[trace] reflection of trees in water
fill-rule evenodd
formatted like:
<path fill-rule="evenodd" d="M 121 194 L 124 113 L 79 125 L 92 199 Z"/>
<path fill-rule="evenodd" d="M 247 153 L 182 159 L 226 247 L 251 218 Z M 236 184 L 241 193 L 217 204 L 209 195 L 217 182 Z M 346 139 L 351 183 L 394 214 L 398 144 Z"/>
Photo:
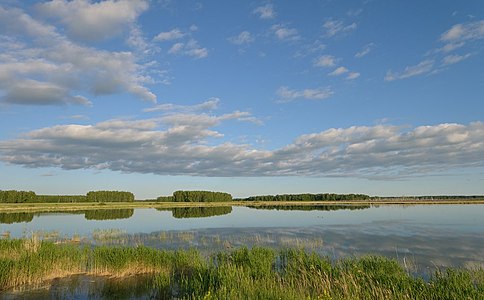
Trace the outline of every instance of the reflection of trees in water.
<path fill-rule="evenodd" d="M 27 222 L 27 223 L 32 221 L 34 217 L 34 213 L 27 213 L 24 212 L 20 213 L 0 213 L 0 223 L 5 224 L 19 223 L 23 222 Z"/>
<path fill-rule="evenodd" d="M 85 218 L 88 220 L 104 220 L 123 219 L 131 218 L 134 213 L 134 209 L 104 209 L 102 210 L 89 210 L 85 211 Z"/>
<path fill-rule="evenodd" d="M 358 210 L 367 209 L 371 207 L 370 205 L 279 205 L 257 206 L 249 206 L 248 207 L 256 209 L 266 209 L 285 210 L 289 210 L 310 211 L 314 210 L 323 211 L 346 210 Z"/>
<path fill-rule="evenodd" d="M 134 209 L 105 209 L 101 210 L 90 210 L 70 211 L 69 214 L 84 214 L 86 220 L 103 220 L 124 219 L 132 217 L 134 213 Z M 0 224 L 8 224 L 26 222 L 31 222 L 35 216 L 39 216 L 44 213 L 36 213 L 21 212 L 17 213 L 0 213 Z M 50 211 L 49 214 L 54 213 L 65 213 L 65 211 Z"/>
<path fill-rule="evenodd" d="M 232 212 L 232 206 L 221 206 L 219 207 L 194 207 L 180 208 L 158 209 L 159 210 L 167 210 L 172 211 L 173 218 L 193 218 L 208 217 L 215 216 L 224 215 L 228 214 Z"/>

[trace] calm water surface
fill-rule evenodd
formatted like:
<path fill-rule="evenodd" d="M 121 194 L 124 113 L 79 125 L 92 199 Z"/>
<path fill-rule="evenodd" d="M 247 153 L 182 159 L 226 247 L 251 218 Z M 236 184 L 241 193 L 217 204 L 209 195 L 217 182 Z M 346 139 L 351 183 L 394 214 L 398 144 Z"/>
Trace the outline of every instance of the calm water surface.
<path fill-rule="evenodd" d="M 86 242 L 98 244 L 143 244 L 159 248 L 194 247 L 208 251 L 247 245 L 257 245 L 279 247 L 303 247 L 337 258 L 342 256 L 372 253 L 410 260 L 422 267 L 438 265 L 469 266 L 484 264 L 484 205 L 417 205 L 411 206 L 385 205 L 381 206 L 336 206 L 269 208 L 261 209 L 241 207 L 196 208 L 164 210 L 151 209 L 105 210 L 68 213 L 0 214 L 0 235 L 14 237 L 23 237 L 35 234 L 53 239 L 66 239 L 79 236 Z"/>
<path fill-rule="evenodd" d="M 289 247 L 300 247 L 337 259 L 341 257 L 369 254 L 378 254 L 397 259 L 411 272 L 422 274 L 437 267 L 447 266 L 473 268 L 484 267 L 484 205 L 417 205 L 411 206 L 385 205 L 381 206 L 335 206 L 268 208 L 230 207 L 159 210 L 155 209 L 103 210 L 71 213 L 0 214 L 0 235 L 4 237 L 28 237 L 33 234 L 51 240 L 80 239 L 82 243 L 114 245 L 143 245 L 163 249 L 196 248 L 203 252 L 231 249 L 242 246 Z M 75 298 L 81 297 L 83 292 L 108 288 L 117 285 L 117 281 L 80 278 L 56 281 L 47 292 L 72 291 L 65 287 L 77 282 L 83 286 Z M 42 295 L 33 293 L 23 295 L 36 297 Z"/>

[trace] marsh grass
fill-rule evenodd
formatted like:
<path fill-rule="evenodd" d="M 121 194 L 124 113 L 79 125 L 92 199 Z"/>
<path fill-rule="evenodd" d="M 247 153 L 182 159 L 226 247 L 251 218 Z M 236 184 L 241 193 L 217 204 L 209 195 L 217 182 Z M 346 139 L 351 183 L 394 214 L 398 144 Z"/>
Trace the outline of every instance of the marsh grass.
<path fill-rule="evenodd" d="M 348 258 L 336 261 L 300 250 L 289 249 L 277 251 L 267 248 L 255 247 L 251 249 L 246 248 L 214 253 L 206 257 L 195 250 L 163 251 L 142 246 L 138 247 L 111 247 L 107 246 L 93 247 L 70 244 L 55 244 L 51 242 L 32 239 L 2 239 L 0 243 L 0 290 L 44 283 L 50 279 L 77 274 L 96 275 L 104 275 L 119 277 L 141 274 L 152 274 L 153 278 L 148 288 L 151 294 L 155 293 L 159 298 L 200 299 L 484 299 L 484 270 L 449 269 L 438 271 L 427 280 L 412 276 L 395 260 L 374 256 L 369 256 L 358 258 Z"/>

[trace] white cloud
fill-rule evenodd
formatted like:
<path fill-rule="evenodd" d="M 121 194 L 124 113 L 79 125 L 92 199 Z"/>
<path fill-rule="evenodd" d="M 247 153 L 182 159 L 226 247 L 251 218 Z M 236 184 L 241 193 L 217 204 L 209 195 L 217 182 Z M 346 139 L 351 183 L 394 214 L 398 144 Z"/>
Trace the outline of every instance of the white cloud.
<path fill-rule="evenodd" d="M 357 58 L 361 58 L 365 56 L 370 53 L 374 46 L 374 43 L 370 43 L 366 45 L 360 50 L 360 51 L 355 54 L 356 59 Z"/>
<path fill-rule="evenodd" d="M 84 41 L 97 41 L 110 38 L 123 32 L 130 24 L 134 23 L 138 16 L 148 8 L 148 2 L 144 0 L 108 0 L 97 2 L 93 2 L 89 0 L 76 0 L 72 1 L 60 0 L 54 0 L 38 5 L 39 10 L 43 15 L 51 17 L 59 18 L 62 23 L 67 26 L 67 32 L 70 37 Z"/>
<path fill-rule="evenodd" d="M 300 37 L 297 30 L 293 28 L 289 28 L 284 25 L 278 24 L 271 26 L 272 33 L 273 32 L 278 39 L 284 41 L 294 41 L 300 39 Z"/>
<path fill-rule="evenodd" d="M 143 55 L 147 55 L 156 53 L 160 51 L 160 49 L 147 40 L 139 26 L 133 25 L 126 40 L 126 44 Z"/>
<path fill-rule="evenodd" d="M 436 53 L 441 52 L 446 53 L 451 52 L 455 50 L 464 46 L 466 44 L 463 42 L 460 42 L 456 43 L 448 43 L 443 46 L 435 51 Z"/>
<path fill-rule="evenodd" d="M 464 47 L 467 43 L 479 40 L 484 38 L 484 20 L 479 21 L 471 22 L 463 24 L 457 24 L 453 26 L 445 32 L 440 36 L 440 41 L 444 43 L 444 46 L 433 51 L 433 53 L 448 53 L 460 48 Z"/>
<path fill-rule="evenodd" d="M 472 55 L 469 53 L 465 55 L 449 55 L 444 57 L 443 60 L 442 64 L 445 66 L 455 64 L 466 59 L 470 57 Z"/>
<path fill-rule="evenodd" d="M 173 54 L 178 54 L 182 51 L 184 47 L 184 43 L 177 43 L 173 44 L 171 48 L 168 51 L 168 53 Z"/>
<path fill-rule="evenodd" d="M 314 53 L 320 52 L 326 48 L 326 45 L 319 40 L 316 40 L 310 44 L 301 45 L 294 55 L 295 58 L 305 57 Z"/>
<path fill-rule="evenodd" d="M 149 83 L 153 80 L 146 75 L 144 66 L 138 63 L 136 56 L 129 52 L 112 52 L 79 45 L 69 40 L 64 36 L 58 33 L 55 27 L 45 24 L 34 19 L 19 9 L 5 9 L 0 7 L 0 35 L 10 36 L 12 40 L 18 40 L 28 41 L 23 44 L 17 43 L 17 48 L 0 48 L 0 91 L 4 92 L 3 101 L 15 104 L 80 104 L 89 105 L 90 101 L 78 94 L 89 94 L 98 95 L 128 92 L 145 100 L 155 102 L 157 97 L 143 85 Z M 25 86 L 25 82 L 35 82 L 25 91 L 21 92 L 18 86 Z M 31 101 L 26 98 L 27 94 L 32 94 Z"/>
<path fill-rule="evenodd" d="M 337 76 L 347 73 L 349 71 L 346 67 L 342 66 L 341 66 L 337 68 L 332 72 L 327 74 L 329 75 L 332 76 Z"/>
<path fill-rule="evenodd" d="M 408 66 L 401 72 L 396 72 L 388 71 L 385 77 L 385 81 L 391 81 L 399 79 L 403 79 L 424 74 L 436 74 L 442 71 L 449 66 L 461 62 L 473 55 L 470 53 L 463 55 L 449 53 L 457 49 L 464 48 L 467 44 L 484 38 L 484 20 L 466 23 L 454 25 L 440 36 L 440 41 L 444 43 L 444 45 L 438 48 L 427 51 L 426 55 L 428 58 L 416 65 Z M 442 64 L 437 64 L 434 62 L 441 60 Z"/>
<path fill-rule="evenodd" d="M 220 99 L 215 97 L 212 97 L 204 102 L 194 105 L 190 105 L 188 106 L 169 103 L 160 104 L 153 107 L 142 110 L 145 112 L 155 112 L 160 111 L 162 112 L 191 113 L 203 111 L 211 111 L 217 109 Z"/>
<path fill-rule="evenodd" d="M 359 77 L 360 77 L 360 73 L 356 72 L 350 72 L 346 78 L 348 80 L 353 80 Z"/>
<path fill-rule="evenodd" d="M 272 19 L 276 17 L 276 13 L 272 4 L 266 4 L 266 5 L 258 7 L 255 9 L 254 9 L 252 13 L 257 15 L 262 19 Z"/>
<path fill-rule="evenodd" d="M 24 81 L 18 81 L 14 83 L 6 89 L 6 93 L 2 98 L 3 101 L 8 103 L 26 105 L 45 105 L 68 104 L 79 104 L 89 106 L 93 104 L 90 101 L 84 97 L 79 95 L 71 96 L 66 88 L 54 84 L 32 80 L 26 80 Z"/>
<path fill-rule="evenodd" d="M 202 48 L 198 43 L 196 40 L 191 39 L 186 43 L 175 43 L 168 51 L 168 53 L 178 55 L 184 55 L 193 57 L 198 59 L 207 57 L 208 55 L 208 49 L 206 48 Z"/>
<path fill-rule="evenodd" d="M 354 23 L 347 25 L 342 22 L 342 21 L 338 20 L 334 20 L 330 19 L 323 24 L 323 28 L 325 31 L 325 36 L 328 37 L 332 37 L 341 34 L 347 33 L 352 31 L 356 29 L 358 24 Z"/>
<path fill-rule="evenodd" d="M 156 36 L 152 39 L 155 41 L 160 42 L 169 41 L 182 38 L 185 36 L 185 32 L 184 34 L 180 29 L 176 28 L 166 32 L 161 32 Z"/>
<path fill-rule="evenodd" d="M 228 40 L 232 43 L 236 45 L 240 45 L 252 43 L 255 40 L 251 33 L 247 31 L 242 31 L 239 35 L 231 37 Z"/>
<path fill-rule="evenodd" d="M 385 77 L 385 81 L 391 81 L 399 79 L 403 79 L 413 77 L 419 75 L 428 73 L 432 71 L 433 69 L 434 64 L 434 60 L 425 60 L 416 65 L 404 67 L 406 68 L 403 71 L 399 73 L 395 73 L 391 71 L 388 71 Z"/>
<path fill-rule="evenodd" d="M 484 20 L 477 21 L 464 24 L 457 24 L 452 27 L 447 31 L 441 35 L 441 40 L 445 42 L 456 42 L 470 40 L 475 40 L 484 38 Z"/>
<path fill-rule="evenodd" d="M 0 161 L 32 168 L 43 167 L 57 167 L 65 169 L 104 169 L 134 173 L 149 173 L 165 175 L 220 176 L 326 176 L 374 178 L 394 178 L 427 174 L 439 174 L 458 168 L 484 166 L 484 124 L 480 122 L 466 124 L 442 124 L 409 128 L 388 125 L 366 126 L 355 126 L 347 128 L 334 128 L 315 133 L 301 135 L 285 147 L 273 150 L 258 150 L 247 144 L 235 144 L 224 141 L 224 134 L 212 128 L 230 120 L 243 121 L 251 115 L 246 112 L 235 112 L 218 116 L 202 114 L 175 114 L 156 119 L 134 120 L 111 120 L 91 125 L 62 125 L 35 130 L 24 134 L 22 138 L 0 142 Z M 214 138 L 221 142 L 208 144 L 206 140 Z"/>
<path fill-rule="evenodd" d="M 322 55 L 324 56 L 320 56 L 314 63 L 315 66 L 322 67 L 333 67 L 340 60 L 331 55 Z"/>
<path fill-rule="evenodd" d="M 292 90 L 285 86 L 281 86 L 277 91 L 277 94 L 280 98 L 279 103 L 283 103 L 290 102 L 300 99 L 315 100 L 323 100 L 328 98 L 334 94 L 334 93 L 329 87 L 323 88 L 312 89 L 296 90 Z"/>

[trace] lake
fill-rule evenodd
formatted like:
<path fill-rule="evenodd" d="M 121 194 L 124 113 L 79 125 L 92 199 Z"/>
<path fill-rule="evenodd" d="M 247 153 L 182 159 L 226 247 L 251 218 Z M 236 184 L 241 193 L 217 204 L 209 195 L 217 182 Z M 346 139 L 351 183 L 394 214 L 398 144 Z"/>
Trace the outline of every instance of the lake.
<path fill-rule="evenodd" d="M 368 254 L 378 254 L 397 259 L 420 274 L 429 268 L 444 266 L 467 267 L 484 266 L 484 205 L 436 205 L 331 206 L 249 207 L 220 207 L 159 209 L 124 209 L 85 211 L 62 213 L 0 213 L 0 235 L 4 237 L 28 237 L 33 235 L 54 241 L 75 240 L 81 243 L 109 245 L 144 245 L 163 249 L 194 248 L 207 252 L 255 245 L 278 248 L 285 247 L 301 247 L 336 259 L 341 257 Z"/>

